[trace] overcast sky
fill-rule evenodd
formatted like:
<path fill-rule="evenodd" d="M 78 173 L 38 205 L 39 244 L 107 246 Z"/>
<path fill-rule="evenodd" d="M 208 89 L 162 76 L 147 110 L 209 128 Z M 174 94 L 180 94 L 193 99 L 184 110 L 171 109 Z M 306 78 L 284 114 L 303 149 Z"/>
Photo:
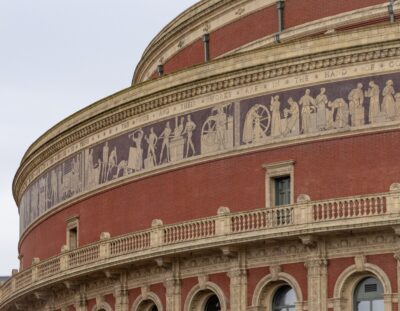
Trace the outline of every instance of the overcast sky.
<path fill-rule="evenodd" d="M 0 134 L 0 263 L 0 275 L 10 275 L 12 268 L 18 268 L 17 251 L 18 235 L 18 215 L 11 188 L 13 177 L 24 153 L 32 142 L 52 126 L 74 112 L 104 97 L 129 86 L 134 69 L 148 43 L 165 25 L 185 9 L 198 1 L 195 0 L 18 0 L 0 0 L 0 105 L 1 109 Z"/>

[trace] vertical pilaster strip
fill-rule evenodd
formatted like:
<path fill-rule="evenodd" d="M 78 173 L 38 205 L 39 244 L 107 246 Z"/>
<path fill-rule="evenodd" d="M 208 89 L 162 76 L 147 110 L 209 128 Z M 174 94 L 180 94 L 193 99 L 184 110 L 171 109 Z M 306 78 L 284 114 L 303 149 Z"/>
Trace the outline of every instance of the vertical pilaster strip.
<path fill-rule="evenodd" d="M 398 306 L 397 310 L 400 311 L 400 250 L 399 250 L 394 253 L 394 258 L 396 259 L 397 265 L 397 286 L 398 290 L 397 294 Z"/>
<path fill-rule="evenodd" d="M 181 289 L 180 270 L 180 266 L 179 261 L 174 261 L 172 264 L 171 270 L 169 274 L 164 281 L 164 285 L 166 289 L 166 311 L 181 311 Z"/>
<path fill-rule="evenodd" d="M 247 278 L 246 257 L 246 253 L 242 250 L 238 255 L 237 259 L 233 260 L 231 268 L 228 274 L 230 281 L 230 311 L 238 311 L 247 310 Z"/>
<path fill-rule="evenodd" d="M 234 146 L 236 147 L 240 146 L 240 141 L 241 137 L 240 128 L 241 124 L 240 123 L 240 102 L 238 101 L 234 103 Z"/>
<path fill-rule="evenodd" d="M 75 310 L 78 311 L 87 311 L 87 304 L 86 291 L 86 287 L 85 285 L 81 285 L 80 284 L 79 289 L 75 296 Z"/>
<path fill-rule="evenodd" d="M 308 310 L 319 311 L 327 311 L 327 262 L 325 259 L 317 258 L 313 258 L 308 260 L 305 264 L 308 272 Z"/>
<path fill-rule="evenodd" d="M 127 274 L 128 273 L 124 272 L 120 275 L 119 281 L 115 284 L 114 294 L 115 300 L 115 311 L 128 311 L 129 305 L 128 297 L 127 278 Z"/>

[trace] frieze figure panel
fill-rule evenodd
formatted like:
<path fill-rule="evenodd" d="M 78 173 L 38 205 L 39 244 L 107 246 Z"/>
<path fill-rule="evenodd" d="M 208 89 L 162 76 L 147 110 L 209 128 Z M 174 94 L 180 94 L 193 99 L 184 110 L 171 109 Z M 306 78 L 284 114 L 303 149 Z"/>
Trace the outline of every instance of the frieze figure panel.
<path fill-rule="evenodd" d="M 329 83 L 284 91 L 236 101 L 222 102 L 208 108 L 180 115 L 133 129 L 128 132 L 87 148 L 53 167 L 36 179 L 25 191 L 20 204 L 21 224 L 21 234 L 36 219 L 54 207 L 76 196 L 125 177 L 150 171 L 156 168 L 163 167 L 208 155 L 220 154 L 257 145 L 269 144 L 288 137 L 304 136 L 337 130 L 344 131 L 376 124 L 400 120 L 400 74 L 395 74 L 383 75 Z"/>

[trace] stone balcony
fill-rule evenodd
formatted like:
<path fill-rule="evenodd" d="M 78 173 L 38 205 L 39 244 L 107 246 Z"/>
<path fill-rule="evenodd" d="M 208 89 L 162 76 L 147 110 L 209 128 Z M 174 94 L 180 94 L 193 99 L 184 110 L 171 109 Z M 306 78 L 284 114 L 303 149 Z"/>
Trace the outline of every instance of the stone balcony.
<path fill-rule="evenodd" d="M 266 208 L 235 213 L 231 213 L 228 207 L 220 207 L 216 216 L 179 223 L 166 225 L 160 220 L 154 220 L 150 229 L 111 238 L 109 233 L 102 233 L 98 242 L 73 250 L 63 246 L 60 255 L 41 261 L 38 257 L 34 259 L 31 267 L 19 272 L 14 269 L 12 277 L 0 287 L 0 309 L 21 297 L 58 283 L 78 278 L 91 273 L 124 266 L 138 261 L 155 260 L 174 255 L 198 250 L 218 248 L 224 252 L 234 245 L 272 239 L 300 239 L 305 244 L 312 244 L 316 236 L 320 234 L 376 228 L 392 228 L 397 232 L 400 227 L 400 184 L 393 184 L 388 193 L 365 195 L 318 201 L 311 201 L 307 195 L 300 195 L 295 204 L 272 208 Z"/>

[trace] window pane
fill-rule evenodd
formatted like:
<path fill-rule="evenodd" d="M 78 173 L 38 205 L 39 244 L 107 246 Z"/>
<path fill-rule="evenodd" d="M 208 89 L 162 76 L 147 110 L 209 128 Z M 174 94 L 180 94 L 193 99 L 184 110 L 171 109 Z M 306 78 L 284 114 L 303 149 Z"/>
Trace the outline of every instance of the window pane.
<path fill-rule="evenodd" d="M 357 303 L 357 311 L 371 311 L 370 308 L 370 302 L 368 301 L 362 301 Z"/>
<path fill-rule="evenodd" d="M 375 311 L 384 311 L 384 301 L 382 300 L 376 300 L 372 302 L 373 308 L 372 310 Z"/>
<path fill-rule="evenodd" d="M 290 176 L 287 176 L 283 177 L 277 178 L 274 180 L 275 184 L 275 206 L 291 204 L 290 203 Z"/>
<path fill-rule="evenodd" d="M 358 284 L 358 285 L 355 292 L 356 301 L 369 300 L 369 301 L 376 300 L 382 300 L 383 298 L 383 288 L 381 284 L 376 278 L 372 277 L 368 277 L 364 279 Z"/>
<path fill-rule="evenodd" d="M 273 310 L 280 310 L 285 311 L 294 309 L 294 307 L 296 300 L 296 296 L 294 290 L 289 286 L 285 285 L 280 288 L 279 289 L 276 293 L 273 300 Z"/>
<path fill-rule="evenodd" d="M 217 311 L 221 310 L 220 305 L 220 303 L 218 297 L 216 295 L 212 295 L 208 300 L 205 307 L 205 311 Z"/>

